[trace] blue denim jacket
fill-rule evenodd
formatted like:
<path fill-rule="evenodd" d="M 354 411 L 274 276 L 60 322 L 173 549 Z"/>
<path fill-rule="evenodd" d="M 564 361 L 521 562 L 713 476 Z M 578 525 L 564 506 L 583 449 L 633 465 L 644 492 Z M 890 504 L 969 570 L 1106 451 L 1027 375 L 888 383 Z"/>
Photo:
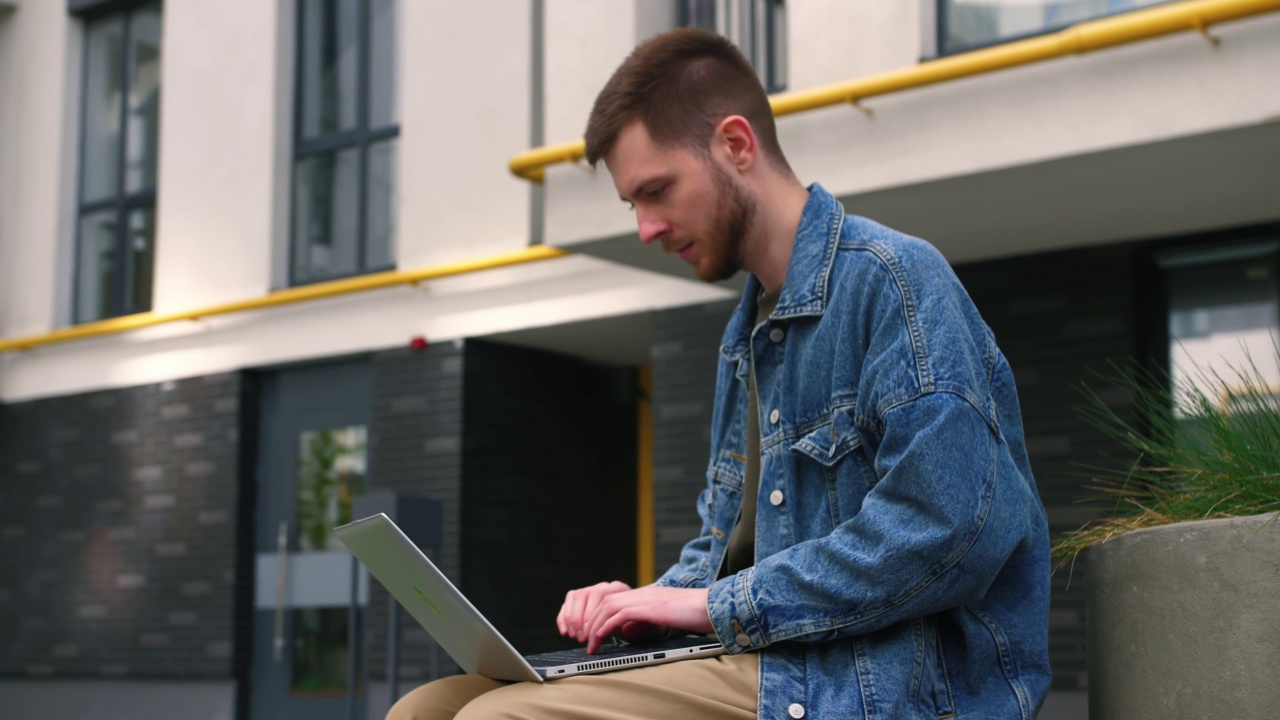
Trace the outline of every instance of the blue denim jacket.
<path fill-rule="evenodd" d="M 725 331 L 719 364 L 707 486 L 697 501 L 703 529 L 657 583 L 676 587 L 709 587 L 708 610 L 716 632 L 732 653 L 760 651 L 759 718 L 967 718 L 1032 720 L 1051 682 L 1047 646 L 1050 567 L 1046 519 L 1028 461 L 1013 376 L 992 335 L 947 263 L 931 245 L 845 212 L 837 199 L 814 184 L 801 219 L 778 308 L 763 324 L 753 327 L 759 282 L 752 276 Z M 749 352 L 754 354 L 759 390 L 761 465 L 754 567 L 716 580 L 742 501 Z"/>

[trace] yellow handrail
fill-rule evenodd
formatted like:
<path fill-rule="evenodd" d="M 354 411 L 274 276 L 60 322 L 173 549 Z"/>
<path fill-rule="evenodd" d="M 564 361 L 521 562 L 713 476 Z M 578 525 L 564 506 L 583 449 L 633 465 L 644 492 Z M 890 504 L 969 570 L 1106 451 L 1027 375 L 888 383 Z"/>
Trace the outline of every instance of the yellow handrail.
<path fill-rule="evenodd" d="M 776 117 L 844 103 L 856 103 L 864 99 L 1074 54 L 1080 54 L 1183 31 L 1198 31 L 1216 43 L 1206 30 L 1210 25 L 1280 10 L 1280 0 L 1186 0 L 1081 23 L 1053 33 L 929 61 L 918 65 L 812 89 L 778 94 L 769 98 Z M 585 155 L 584 141 L 535 148 L 515 156 L 509 163 L 509 170 L 517 176 L 539 183 L 544 182 L 546 166 L 562 162 L 576 162 Z"/>
<path fill-rule="evenodd" d="M 148 312 L 81 324 L 38 335 L 0 340 L 0 353 L 86 338 L 124 332 L 130 330 L 167 323 L 259 309 L 401 285 L 410 285 L 441 278 L 567 256 L 569 252 L 548 246 L 540 245 L 510 253 L 406 271 L 390 271 L 278 290 L 261 297 L 184 311 L 160 314 Z"/>

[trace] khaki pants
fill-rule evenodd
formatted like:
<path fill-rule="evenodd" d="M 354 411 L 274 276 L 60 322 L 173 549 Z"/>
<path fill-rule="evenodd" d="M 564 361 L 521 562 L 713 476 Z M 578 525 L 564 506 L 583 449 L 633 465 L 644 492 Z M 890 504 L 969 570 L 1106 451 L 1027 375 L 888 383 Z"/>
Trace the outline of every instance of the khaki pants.
<path fill-rule="evenodd" d="M 753 653 L 688 660 L 609 673 L 571 677 L 544 683 L 507 683 L 473 675 L 454 676 L 423 685 L 400 699 L 389 712 L 386 720 L 487 720 L 500 718 L 511 720 L 631 720 L 677 718 L 755 720 L 757 715 L 758 679 L 758 657 Z"/>

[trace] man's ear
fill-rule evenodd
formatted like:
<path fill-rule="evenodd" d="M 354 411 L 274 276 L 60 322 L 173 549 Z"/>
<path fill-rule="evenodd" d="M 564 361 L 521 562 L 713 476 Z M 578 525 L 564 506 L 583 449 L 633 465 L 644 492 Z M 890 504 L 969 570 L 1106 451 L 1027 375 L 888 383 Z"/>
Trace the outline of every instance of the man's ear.
<path fill-rule="evenodd" d="M 741 172 L 745 172 L 753 166 L 758 150 L 758 144 L 753 130 L 748 120 L 738 114 L 724 118 L 717 126 L 713 138 L 713 152 L 722 152 L 728 161 Z"/>

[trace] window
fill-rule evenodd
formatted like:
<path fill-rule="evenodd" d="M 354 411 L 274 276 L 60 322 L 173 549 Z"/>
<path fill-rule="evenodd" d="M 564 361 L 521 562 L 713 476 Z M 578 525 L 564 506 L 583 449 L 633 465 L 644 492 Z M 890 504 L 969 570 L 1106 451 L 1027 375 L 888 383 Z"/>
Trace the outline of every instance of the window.
<path fill-rule="evenodd" d="M 940 0 L 938 7 L 938 55 L 945 55 L 1052 31 L 1083 21 L 1162 3 L 1167 0 Z"/>
<path fill-rule="evenodd" d="M 154 252 L 161 51 L 161 11 L 159 5 L 144 4 L 106 15 L 95 16 L 86 22 L 84 46 L 75 280 L 73 320 L 83 322 L 150 310 Z"/>
<path fill-rule="evenodd" d="M 772 94 L 786 89 L 786 16 L 784 0 L 681 0 L 679 4 L 681 26 L 700 27 L 715 31 L 734 42 L 755 68 L 766 91 Z"/>
<path fill-rule="evenodd" d="M 293 173 L 290 281 L 296 285 L 394 268 L 396 177 L 398 123 L 397 0 L 299 0 L 294 162 Z"/>
<path fill-rule="evenodd" d="M 1280 241 L 1169 254 L 1160 257 L 1169 297 L 1169 361 L 1171 377 L 1175 388 L 1190 385 L 1210 392 L 1213 397 L 1222 388 L 1209 378 L 1215 374 L 1231 386 L 1239 372 L 1256 369 L 1260 381 L 1280 392 L 1280 280 Z M 1225 407 L 1231 398 L 1220 398 Z"/>

